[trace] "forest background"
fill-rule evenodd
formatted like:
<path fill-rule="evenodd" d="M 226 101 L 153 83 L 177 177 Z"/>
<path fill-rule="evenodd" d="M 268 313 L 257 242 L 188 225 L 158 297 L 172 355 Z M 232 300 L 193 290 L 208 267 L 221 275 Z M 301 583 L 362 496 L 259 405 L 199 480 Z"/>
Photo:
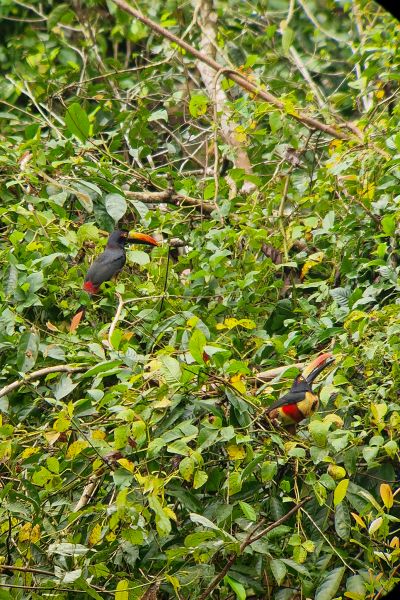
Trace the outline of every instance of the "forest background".
<path fill-rule="evenodd" d="M 150 22 L 122 0 L 71 2 L 2 0 L 0 8 L 0 262 L 2 271 L 0 331 L 0 600 L 114 598 L 118 600 L 294 599 L 298 598 L 376 600 L 399 579 L 400 292 L 398 239 L 400 187 L 399 26 L 371 0 L 152 1 L 141 6 Z M 287 390 L 301 367 L 328 350 L 337 360 L 318 385 L 321 408 L 292 435 L 265 419 L 265 407 Z M 116 226 L 146 232 L 163 242 L 151 251 L 130 247 L 125 271 L 91 300 L 81 289 L 85 271 Z M 74 317 L 82 303 L 87 310 L 80 324 Z"/>

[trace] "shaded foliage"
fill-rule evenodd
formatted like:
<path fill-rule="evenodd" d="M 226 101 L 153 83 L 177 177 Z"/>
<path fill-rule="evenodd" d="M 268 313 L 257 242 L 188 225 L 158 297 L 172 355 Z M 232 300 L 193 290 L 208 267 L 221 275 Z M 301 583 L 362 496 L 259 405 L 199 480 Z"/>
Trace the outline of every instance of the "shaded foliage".
<path fill-rule="evenodd" d="M 238 139 L 250 156 L 253 174 L 232 166 L 235 151 L 220 135 L 221 118 L 202 84 L 194 59 L 122 11 L 111 1 L 23 3 L 2 1 L 1 8 L 0 146 L 1 246 L 0 386 L 19 381 L 14 390 L 1 396 L 0 457 L 1 461 L 0 556 L 3 565 L 0 598 L 145 598 L 199 598 L 233 555 L 238 555 L 212 594 L 216 598 L 331 598 L 371 599 L 398 578 L 400 379 L 400 325 L 398 245 L 400 135 L 398 131 L 399 31 L 389 17 L 378 13 L 373 2 L 295 2 L 292 15 L 284 1 L 249 3 L 220 1 L 217 5 L 219 56 L 284 100 L 282 111 L 248 94 L 221 74 L 220 83 L 227 92 Z M 263 409 L 287 389 L 298 370 L 292 366 L 331 348 L 337 363 L 319 387 L 322 409 L 293 436 L 266 423 Z M 117 282 L 103 284 L 102 294 L 89 301 L 81 286 L 90 261 L 104 248 L 108 233 L 117 226 L 157 234 L 164 243 L 150 251 L 130 248 L 127 265 Z M 197 47 L 200 35 L 192 5 L 168 1 L 147 6 L 150 17 Z M 308 129 L 290 116 L 302 107 L 327 124 L 351 120 L 366 138 L 341 140 Z M 270 526 L 308 495 L 312 498 L 296 513 L 240 552 L 240 547 L 261 519 Z M 150 193 L 165 190 L 198 199 L 200 207 L 150 201 Z M 57 365 L 81 367 L 82 371 L 52 372 L 30 379 L 32 371 Z M 267 383 L 257 373 L 284 364 L 289 369 Z M 71 333 L 69 324 L 82 304 L 86 306 L 85 320 Z M 249 195 L 239 192 L 246 180 L 257 186 Z M 216 206 L 211 215 L 200 209 L 202 201 Z"/>

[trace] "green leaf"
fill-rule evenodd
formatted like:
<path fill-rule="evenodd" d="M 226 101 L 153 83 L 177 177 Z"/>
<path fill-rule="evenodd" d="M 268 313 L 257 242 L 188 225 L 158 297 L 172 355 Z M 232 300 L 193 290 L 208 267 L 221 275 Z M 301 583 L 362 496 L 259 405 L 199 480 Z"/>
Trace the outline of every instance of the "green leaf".
<path fill-rule="evenodd" d="M 294 39 L 294 32 L 290 27 L 286 26 L 284 29 L 282 37 L 282 47 L 284 54 L 288 53 Z"/>
<path fill-rule="evenodd" d="M 97 241 L 99 237 L 99 230 L 95 225 L 91 223 L 87 223 L 79 227 L 77 234 L 78 242 L 81 244 L 86 241 Z"/>
<path fill-rule="evenodd" d="M 335 597 L 340 585 L 342 579 L 345 572 L 345 567 L 339 567 L 329 572 L 323 579 L 321 583 L 318 587 L 315 594 L 315 600 L 331 600 Z"/>
<path fill-rule="evenodd" d="M 231 496 L 241 491 L 242 487 L 242 483 L 241 474 L 238 472 L 231 472 L 228 479 L 228 483 L 229 495 Z"/>
<path fill-rule="evenodd" d="M 236 599 L 239 600 L 246 600 L 246 593 L 245 589 L 243 585 L 237 581 L 231 578 L 230 576 L 226 575 L 224 579 L 225 584 L 229 585 L 236 595 Z"/>
<path fill-rule="evenodd" d="M 285 578 L 287 573 L 287 569 L 285 563 L 278 559 L 272 559 L 270 562 L 270 567 L 273 575 L 278 585 L 282 585 L 281 584 Z"/>
<path fill-rule="evenodd" d="M 21 336 L 17 352 L 17 366 L 19 371 L 25 373 L 31 370 L 35 364 L 37 359 L 39 348 L 39 343 L 40 339 L 38 334 L 31 332 L 24 332 Z"/>
<path fill-rule="evenodd" d="M 86 142 L 89 136 L 90 126 L 89 119 L 84 109 L 77 103 L 72 103 L 67 109 L 65 116 L 65 123 L 69 131 L 77 137 L 81 142 Z"/>
<path fill-rule="evenodd" d="M 167 122 L 168 122 L 168 114 L 166 110 L 164 109 L 159 109 L 159 110 L 152 112 L 148 119 L 149 122 L 163 120 Z"/>
<path fill-rule="evenodd" d="M 195 466 L 194 460 L 190 457 L 186 457 L 180 462 L 179 467 L 179 471 L 185 481 L 190 481 L 193 475 Z"/>
<path fill-rule="evenodd" d="M 105 205 L 107 213 L 111 216 L 116 224 L 124 216 L 127 210 L 127 204 L 125 198 L 121 195 L 115 193 L 111 193 L 106 195 L 105 200 Z"/>
<path fill-rule="evenodd" d="M 69 375 L 63 374 L 54 388 L 54 396 L 56 400 L 60 400 L 68 395 L 77 387 L 78 383 L 74 383 Z"/>
<path fill-rule="evenodd" d="M 194 474 L 193 487 L 195 489 L 197 489 L 203 486 L 207 481 L 208 480 L 208 476 L 206 472 L 199 470 Z"/>
<path fill-rule="evenodd" d="M 282 122 L 280 113 L 277 111 L 273 111 L 269 116 L 269 123 L 272 134 L 279 130 L 282 126 Z"/>
<path fill-rule="evenodd" d="M 203 94 L 192 94 L 190 99 L 189 106 L 189 111 L 191 115 L 196 118 L 200 116 L 204 115 L 207 109 L 208 102 L 208 98 Z"/>
<path fill-rule="evenodd" d="M 246 517 L 248 519 L 251 521 L 256 521 L 257 519 L 257 515 L 253 507 L 249 504 L 243 501 L 239 501 L 239 504 L 241 509 L 243 513 Z"/>
<path fill-rule="evenodd" d="M 141 266 L 143 266 L 150 263 L 150 258 L 149 254 L 143 251 L 139 250 L 130 250 L 127 254 L 128 263 L 133 263 L 138 264 Z"/>
<path fill-rule="evenodd" d="M 335 528 L 336 532 L 341 539 L 346 540 L 350 539 L 351 527 L 351 523 L 350 514 L 347 506 L 344 502 L 340 502 L 335 508 Z"/>
<path fill-rule="evenodd" d="M 180 383 L 181 375 L 181 370 L 179 362 L 174 358 L 170 356 L 166 355 L 161 355 L 160 358 L 161 366 L 160 370 L 165 379 L 167 383 L 174 385 Z"/>
<path fill-rule="evenodd" d="M 382 219 L 381 223 L 382 229 L 385 234 L 389 236 L 393 236 L 395 232 L 396 228 L 396 219 L 394 214 L 386 214 Z"/>
<path fill-rule="evenodd" d="M 192 334 L 189 341 L 189 350 L 192 356 L 196 362 L 200 364 L 204 364 L 203 354 L 204 352 L 204 348 L 207 342 L 206 338 L 203 332 L 199 329 L 195 329 Z"/>
<path fill-rule="evenodd" d="M 316 445 L 321 448 L 325 448 L 327 444 L 327 438 L 330 426 L 329 422 L 328 424 L 318 420 L 314 420 L 309 423 L 308 428 L 311 435 Z"/>
<path fill-rule="evenodd" d="M 382 526 L 383 522 L 384 522 L 382 517 L 378 517 L 372 521 L 368 529 L 368 533 L 371 535 L 372 535 Z"/>
<path fill-rule="evenodd" d="M 67 556 L 83 556 L 89 552 L 89 548 L 81 544 L 76 544 L 64 542 L 59 543 L 54 543 L 49 546 L 48 551 L 49 554 L 52 555 L 54 554 L 66 557 Z"/>
<path fill-rule="evenodd" d="M 86 378 L 91 377 L 95 375 L 102 374 L 102 376 L 114 374 L 116 372 L 121 368 L 121 360 L 112 360 L 108 361 L 101 362 L 84 373 L 82 376 Z"/>
<path fill-rule="evenodd" d="M 171 523 L 169 519 L 166 515 L 158 498 L 154 495 L 148 495 L 148 501 L 150 508 L 154 511 L 155 515 L 156 525 L 157 531 L 160 536 L 166 536 L 170 533 L 171 529 Z"/>

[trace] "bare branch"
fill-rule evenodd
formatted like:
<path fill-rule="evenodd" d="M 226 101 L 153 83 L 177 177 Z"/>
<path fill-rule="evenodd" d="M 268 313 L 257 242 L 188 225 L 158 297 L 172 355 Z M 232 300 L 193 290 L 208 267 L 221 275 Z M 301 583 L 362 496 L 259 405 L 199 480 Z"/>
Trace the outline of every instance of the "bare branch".
<path fill-rule="evenodd" d="M 221 65 L 212 58 L 205 55 L 183 40 L 144 15 L 139 11 L 135 9 L 124 0 L 112 0 L 118 7 L 131 15 L 165 38 L 180 46 L 201 61 L 208 65 L 217 72 L 221 70 Z M 334 138 L 341 139 L 351 139 L 352 137 L 349 133 L 342 130 L 343 128 L 353 132 L 359 140 L 364 141 L 363 133 L 357 128 L 346 122 L 331 126 L 312 117 L 302 110 L 287 112 L 287 115 L 292 117 L 312 129 L 320 130 Z M 237 71 L 233 69 L 224 71 L 228 77 L 242 87 L 256 96 L 265 100 L 277 108 L 281 110 L 285 111 L 285 103 L 269 92 L 265 90 L 259 85 L 253 83 L 248 79 Z"/>
<path fill-rule="evenodd" d="M 215 210 L 215 206 L 211 204 L 202 202 L 201 199 L 196 199 L 182 194 L 178 194 L 170 190 L 164 190 L 159 192 L 148 192 L 124 191 L 125 195 L 129 198 L 150 204 L 165 203 L 171 204 L 177 206 L 191 206 L 197 209 L 201 210 L 205 213 L 210 214 Z"/>
<path fill-rule="evenodd" d="M 77 503 L 75 507 L 73 512 L 77 512 L 86 506 L 94 495 L 95 490 L 99 483 L 100 479 L 99 473 L 95 472 L 89 477 L 88 481 L 83 490 L 82 494 Z"/>
<path fill-rule="evenodd" d="M 108 345 L 109 349 L 113 349 L 112 340 L 112 336 L 118 323 L 124 305 L 124 301 L 120 293 L 116 291 L 116 297 L 117 295 L 119 301 L 117 309 L 109 330 L 108 339 Z"/>
<path fill-rule="evenodd" d="M 55 366 L 48 367 L 35 371 L 24 376 L 24 377 L 9 384 L 0 389 L 0 398 L 21 387 L 27 383 L 33 380 L 38 379 L 46 375 L 51 373 L 64 372 L 70 373 L 86 371 L 88 368 L 88 366 L 79 366 L 75 367 L 71 365 L 53 365 Z"/>
<path fill-rule="evenodd" d="M 234 163 L 235 167 L 243 169 L 248 174 L 252 174 L 252 166 L 248 155 L 242 143 L 238 141 L 236 131 L 237 125 L 234 121 L 232 113 L 228 105 L 228 98 L 221 85 L 221 80 L 220 75 L 224 74 L 226 69 L 220 67 L 215 75 L 215 69 L 205 62 L 200 60 L 197 65 L 199 71 L 210 98 L 213 99 L 215 108 L 215 127 L 217 123 L 218 114 L 220 118 L 221 133 L 226 143 L 235 150 L 235 156 Z M 201 30 L 201 36 L 200 47 L 203 55 L 216 59 L 217 37 L 217 15 L 214 9 L 212 0 L 196 0 L 195 8 L 199 13 L 199 23 Z M 250 182 L 245 182 L 242 188 L 242 192 L 249 193 L 256 189 L 256 185 Z M 215 142 L 216 164 L 218 156 L 216 140 Z M 230 69 L 227 69 L 227 74 L 229 77 Z"/>
<path fill-rule="evenodd" d="M 280 375 L 286 371 L 291 368 L 296 368 L 302 370 L 306 365 L 306 363 L 300 362 L 289 365 L 273 368 L 269 370 L 257 373 L 254 377 L 254 379 L 264 381 L 269 381 Z"/>

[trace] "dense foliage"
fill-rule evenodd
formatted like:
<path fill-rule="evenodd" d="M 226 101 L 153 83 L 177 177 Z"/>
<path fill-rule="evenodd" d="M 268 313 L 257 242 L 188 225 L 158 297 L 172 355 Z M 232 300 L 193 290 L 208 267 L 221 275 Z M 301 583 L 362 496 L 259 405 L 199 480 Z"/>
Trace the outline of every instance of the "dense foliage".
<path fill-rule="evenodd" d="M 223 71 L 214 77 L 213 87 L 226 93 L 226 111 L 236 134 L 231 144 L 223 133 L 224 121 L 192 55 L 117 7 L 111 0 L 80 2 L 2 0 L 0 10 L 0 143 L 1 247 L 0 386 L 16 385 L 0 391 L 0 599 L 19 598 L 214 599 L 297 598 L 369 600 L 399 580 L 399 541 L 400 325 L 398 231 L 400 177 L 399 28 L 373 1 L 294 0 L 216 1 L 217 58 L 284 102 L 280 109 L 231 81 Z M 321 409 L 293 435 L 268 423 L 263 409 L 288 388 L 301 364 L 330 349 L 337 360 L 318 386 Z M 102 294 L 91 299 L 81 290 L 84 273 L 116 226 L 158 235 L 163 244 L 151 251 L 132 245 L 127 264 L 117 281 L 103 284 Z M 198 18 L 205 5 L 171 0 L 142 4 L 153 20 L 198 48 L 204 35 Z M 336 137 L 306 126 L 297 116 L 301 110 L 343 133 Z M 236 163 L 237 148 L 248 154 L 252 172 Z M 272 379 L 259 373 L 281 366 L 289 367 Z M 77 326 L 72 320 L 81 305 L 87 306 L 84 319 Z"/>

